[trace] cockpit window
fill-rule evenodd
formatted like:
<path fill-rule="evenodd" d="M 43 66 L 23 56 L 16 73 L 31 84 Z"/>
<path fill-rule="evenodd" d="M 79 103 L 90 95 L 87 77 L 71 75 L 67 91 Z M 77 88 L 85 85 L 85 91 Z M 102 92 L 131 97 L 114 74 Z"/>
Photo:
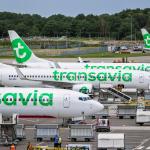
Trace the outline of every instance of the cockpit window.
<path fill-rule="evenodd" d="M 84 101 L 91 100 L 91 98 L 89 97 L 79 97 L 79 100 Z"/>

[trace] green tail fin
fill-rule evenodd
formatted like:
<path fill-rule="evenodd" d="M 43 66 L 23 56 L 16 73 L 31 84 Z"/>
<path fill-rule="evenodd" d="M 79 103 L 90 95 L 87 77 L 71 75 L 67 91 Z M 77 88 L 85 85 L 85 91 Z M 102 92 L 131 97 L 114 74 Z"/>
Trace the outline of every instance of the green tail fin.
<path fill-rule="evenodd" d="M 12 46 L 16 60 L 18 63 L 24 63 L 34 58 L 35 60 L 36 56 L 32 53 L 32 51 L 27 45 L 19 36 L 15 31 L 11 30 L 8 31 Z"/>
<path fill-rule="evenodd" d="M 143 28 L 142 30 L 141 28 L 142 36 L 143 34 L 144 44 L 144 48 L 146 49 L 150 49 L 150 35 L 147 30 Z"/>

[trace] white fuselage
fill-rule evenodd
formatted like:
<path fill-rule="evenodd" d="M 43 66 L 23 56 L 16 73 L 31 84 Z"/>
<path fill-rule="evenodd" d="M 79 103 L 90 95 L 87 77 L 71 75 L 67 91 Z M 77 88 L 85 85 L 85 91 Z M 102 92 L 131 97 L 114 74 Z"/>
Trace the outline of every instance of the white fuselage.
<path fill-rule="evenodd" d="M 0 113 L 4 115 L 5 116 L 10 116 L 13 114 L 17 114 L 21 116 L 41 116 L 62 117 L 73 117 L 85 115 L 90 115 L 100 111 L 103 109 L 103 105 L 96 101 L 90 99 L 87 95 L 77 92 L 69 90 L 61 89 L 41 88 L 0 88 Z"/>
<path fill-rule="evenodd" d="M 58 62 L 57 64 L 61 67 L 59 68 L 66 69 L 93 69 L 91 70 L 100 69 L 116 69 L 121 70 L 119 69 L 128 70 L 133 70 L 146 71 L 150 71 L 150 64 L 148 63 L 102 63 L 104 62 L 100 63 L 82 63 L 68 62 L 70 63 L 66 62 Z"/>
<path fill-rule="evenodd" d="M 92 84 L 95 88 L 104 87 L 101 85 L 109 85 L 111 86 L 124 85 L 125 89 L 126 88 L 149 89 L 150 77 L 150 73 L 145 71 L 133 71 L 127 70 L 109 69 L 102 69 L 98 70 L 98 69 L 94 70 L 90 69 L 47 69 L 27 68 L 21 68 L 20 71 L 25 75 L 27 80 L 22 80 L 18 75 L 15 68 L 11 67 L 12 68 L 2 68 L 0 74 L 0 84 L 5 86 L 28 87 L 28 86 L 33 87 L 40 87 L 40 86 L 44 87 L 46 85 L 51 85 L 55 86 L 56 85 L 50 83 L 58 83 L 56 82 L 63 83 L 79 84 L 83 84 L 85 83 Z"/>
<path fill-rule="evenodd" d="M 37 81 L 43 81 L 46 83 L 62 83 L 81 84 L 86 83 L 93 84 L 95 88 L 99 87 L 99 85 L 111 85 L 115 86 L 120 85 L 124 85 L 125 88 L 130 88 L 145 89 L 149 89 L 150 79 L 150 74 L 149 72 L 139 71 L 119 70 L 115 69 L 107 69 L 95 70 L 75 69 L 39 69 L 33 69 L 21 68 L 20 70 L 23 74 L 28 80 Z"/>
<path fill-rule="evenodd" d="M 115 69 L 122 70 L 120 69 L 127 70 L 133 70 L 146 71 L 150 71 L 150 64 L 148 63 L 103 63 L 105 62 L 97 63 L 84 63 L 68 62 L 57 62 L 47 61 L 49 60 L 45 61 L 47 60 L 36 63 L 38 62 L 32 62 L 28 63 L 30 62 L 23 63 L 26 67 L 31 68 L 39 68 L 39 66 L 44 69 L 53 68 L 70 69 L 88 69 L 86 70 L 93 69 L 91 70 L 100 69 Z"/>

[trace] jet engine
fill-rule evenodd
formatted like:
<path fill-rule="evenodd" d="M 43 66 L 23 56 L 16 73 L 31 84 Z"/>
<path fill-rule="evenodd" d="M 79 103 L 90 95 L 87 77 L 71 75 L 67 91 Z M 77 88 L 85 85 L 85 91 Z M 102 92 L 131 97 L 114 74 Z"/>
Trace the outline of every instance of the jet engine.
<path fill-rule="evenodd" d="M 74 86 L 73 84 L 72 90 L 80 92 L 86 94 L 90 95 L 88 96 L 93 96 L 94 92 L 93 85 L 91 84 L 75 84 Z"/>

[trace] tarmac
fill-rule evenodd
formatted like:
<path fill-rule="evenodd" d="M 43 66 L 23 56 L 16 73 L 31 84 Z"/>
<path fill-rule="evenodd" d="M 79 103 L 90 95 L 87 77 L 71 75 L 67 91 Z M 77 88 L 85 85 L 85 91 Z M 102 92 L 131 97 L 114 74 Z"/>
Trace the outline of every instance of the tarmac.
<path fill-rule="evenodd" d="M 135 124 L 135 119 L 126 119 L 110 118 L 111 132 L 114 133 L 124 133 L 125 135 L 125 149 L 128 150 L 143 150 L 150 149 L 150 128 L 149 124 L 142 126 L 142 127 Z M 59 124 L 63 121 L 60 119 L 21 119 L 20 118 L 19 123 L 22 123 L 26 125 L 25 133 L 26 135 L 26 139 L 23 140 L 17 144 L 17 150 L 25 150 L 29 140 L 34 146 L 36 145 L 47 146 L 47 145 L 52 147 L 53 146 L 53 142 L 47 141 L 37 142 L 35 138 L 34 137 L 35 127 L 34 129 L 34 124 L 46 124 L 59 123 Z M 69 138 L 68 139 L 69 133 L 69 129 L 67 128 L 60 128 L 60 135 L 62 138 L 62 147 L 64 147 L 68 144 L 78 143 L 85 144 L 91 144 L 92 146 L 92 150 L 96 150 L 97 148 L 97 140 L 98 134 L 99 133 L 95 132 L 95 139 L 90 141 L 90 142 L 79 141 L 75 142 L 71 142 Z M 0 150 L 9 150 L 9 147 L 0 146 Z M 96 120 L 92 120 L 93 123 L 93 121 L 97 121 Z M 86 121 L 92 121 L 90 120 L 88 120 Z"/>
<path fill-rule="evenodd" d="M 82 54 L 81 57 L 81 58 L 86 61 L 95 62 L 113 62 L 115 60 L 119 60 L 117 59 L 121 60 L 121 58 L 82 58 Z M 139 57 L 128 57 L 128 61 L 131 61 L 129 62 L 133 61 L 137 63 L 150 63 L 150 56 L 141 56 Z M 77 62 L 78 60 L 78 58 L 43 58 L 45 59 L 58 62 Z M 15 59 L 1 59 L 0 62 L 3 63 L 11 63 L 15 61 Z"/>

